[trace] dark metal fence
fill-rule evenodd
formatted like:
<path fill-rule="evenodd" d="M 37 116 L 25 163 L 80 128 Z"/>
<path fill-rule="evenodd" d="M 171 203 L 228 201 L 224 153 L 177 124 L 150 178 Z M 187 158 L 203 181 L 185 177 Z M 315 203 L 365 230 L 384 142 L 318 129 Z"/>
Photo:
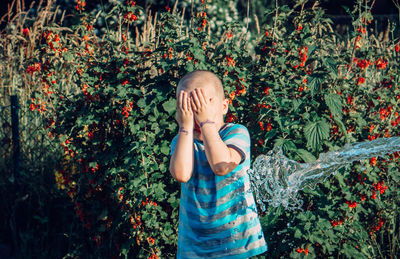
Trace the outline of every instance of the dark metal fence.
<path fill-rule="evenodd" d="M 39 114 L 29 110 L 28 104 L 24 101 L 20 101 L 18 95 L 14 95 L 6 97 L 2 97 L 2 101 L 0 107 L 0 171 L 3 174 L 1 178 L 9 183 L 18 183 L 18 180 L 23 172 L 34 171 L 38 173 L 42 173 L 49 168 L 49 164 L 56 163 L 54 153 L 59 153 L 55 143 L 48 138 L 42 118 Z M 2 178 L 6 176 L 8 179 Z"/>
<path fill-rule="evenodd" d="M 62 149 L 54 139 L 48 138 L 42 116 L 36 111 L 31 111 L 28 102 L 17 95 L 0 96 L 0 212 L 0 258 L 11 258 L 11 251 L 14 251 L 15 258 L 26 258 L 26 256 L 16 256 L 20 255 L 32 255 L 30 246 L 36 242 L 29 238 L 42 231 L 45 223 L 37 220 L 37 215 L 45 215 L 44 219 L 48 220 L 51 215 L 47 213 L 54 209 L 53 203 L 58 197 L 54 192 L 55 174 L 56 166 L 62 154 Z M 44 233 L 48 239 L 50 233 Z"/>
<path fill-rule="evenodd" d="M 20 158 L 19 128 L 19 116 L 18 118 L 19 111 L 18 98 L 15 94 L 9 98 L 8 105 L 0 106 L 0 119 L 1 123 L 0 138 L 0 155 L 1 153 L 0 167 L 3 172 L 10 177 L 12 177 L 9 182 L 14 182 L 17 176 L 19 170 Z M 5 173 L 11 169 L 13 174 Z"/>

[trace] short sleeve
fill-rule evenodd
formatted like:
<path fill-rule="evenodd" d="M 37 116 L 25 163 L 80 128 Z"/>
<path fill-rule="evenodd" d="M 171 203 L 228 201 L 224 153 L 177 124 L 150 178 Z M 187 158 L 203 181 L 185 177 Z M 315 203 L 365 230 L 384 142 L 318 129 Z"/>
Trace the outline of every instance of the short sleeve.
<path fill-rule="evenodd" d="M 171 148 L 170 155 L 171 157 L 174 151 L 175 147 L 178 137 L 178 135 L 176 135 L 171 142 L 170 148 Z"/>
<path fill-rule="evenodd" d="M 228 132 L 222 136 L 222 141 L 229 147 L 235 148 L 242 156 L 242 160 L 241 158 L 240 164 L 245 161 L 245 160 L 250 159 L 250 137 L 248 129 L 244 126 L 239 124 L 235 124 L 230 128 L 229 128 Z"/>

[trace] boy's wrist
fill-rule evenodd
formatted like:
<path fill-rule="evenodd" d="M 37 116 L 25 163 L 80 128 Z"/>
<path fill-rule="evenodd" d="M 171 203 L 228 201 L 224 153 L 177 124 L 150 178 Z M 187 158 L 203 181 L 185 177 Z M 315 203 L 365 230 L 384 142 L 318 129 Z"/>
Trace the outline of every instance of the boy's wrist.
<path fill-rule="evenodd" d="M 189 130 L 193 130 L 194 127 L 194 123 L 179 123 L 178 126 L 179 124 L 179 128 L 184 127 L 184 128 Z"/>
<path fill-rule="evenodd" d="M 192 127 L 188 126 L 185 126 L 183 125 L 179 127 L 179 133 L 185 135 L 190 135 L 188 134 L 193 133 L 193 125 Z"/>
<path fill-rule="evenodd" d="M 200 122 L 200 127 L 201 129 L 204 125 L 209 124 L 215 124 L 215 122 L 208 119 L 206 121 Z"/>

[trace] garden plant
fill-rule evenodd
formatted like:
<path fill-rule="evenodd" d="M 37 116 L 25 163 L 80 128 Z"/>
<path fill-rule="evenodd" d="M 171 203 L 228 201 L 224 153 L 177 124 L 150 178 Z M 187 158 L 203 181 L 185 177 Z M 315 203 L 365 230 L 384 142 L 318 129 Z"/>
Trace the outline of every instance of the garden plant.
<path fill-rule="evenodd" d="M 259 154 L 265 154 L 275 146 L 282 146 L 286 156 L 300 162 L 313 162 L 320 153 L 338 149 L 346 144 L 399 135 L 400 111 L 400 47 L 397 23 L 388 23 L 383 32 L 376 30 L 371 10 L 375 1 L 356 0 L 352 9 L 346 9 L 352 21 L 347 34 L 338 34 L 317 1 L 297 0 L 289 7 L 276 0 L 261 20 L 249 13 L 245 20 L 228 18 L 235 14 L 234 7 L 227 16 L 221 15 L 210 1 L 182 1 L 187 4 L 182 8 L 177 1 L 154 14 L 131 0 L 111 1 L 87 12 L 85 0 L 76 0 L 73 11 L 60 10 L 51 0 L 34 9 L 24 8 L 20 1 L 14 1 L 12 9 L 17 11 L 4 19 L 5 25 L 0 38 L 1 61 L 0 65 L 2 102 L 13 93 L 19 96 L 21 108 L 39 123 L 40 130 L 34 132 L 43 144 L 44 168 L 39 174 L 34 165 L 25 165 L 17 180 L 4 162 L 0 178 L 2 215 L 0 243 L 11 242 L 15 255 L 20 257 L 91 258 L 166 258 L 176 255 L 178 212 L 180 186 L 168 172 L 171 139 L 177 134 L 175 93 L 179 79 L 189 72 L 202 69 L 214 72 L 222 81 L 230 106 L 224 121 L 243 124 L 250 130 L 252 162 Z M 400 178 L 398 153 L 353 164 L 313 188 L 306 188 L 300 193 L 304 202 L 302 210 L 286 210 L 269 206 L 266 211 L 258 210 L 269 250 L 260 258 L 396 258 L 400 253 Z M 4 161 L 11 159 L 4 154 Z"/>

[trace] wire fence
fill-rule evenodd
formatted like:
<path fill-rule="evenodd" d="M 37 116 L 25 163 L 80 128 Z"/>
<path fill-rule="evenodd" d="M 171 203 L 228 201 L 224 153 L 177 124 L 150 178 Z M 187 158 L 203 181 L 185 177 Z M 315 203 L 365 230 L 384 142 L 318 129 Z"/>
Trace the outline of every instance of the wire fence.
<path fill-rule="evenodd" d="M 17 258 L 24 258 L 33 254 L 31 247 L 34 242 L 30 240 L 38 233 L 42 233 L 48 240 L 56 240 L 61 234 L 56 230 L 48 232 L 43 230 L 44 224 L 48 224 L 50 216 L 47 212 L 56 209 L 60 209 L 55 201 L 60 201 L 60 194 L 53 191 L 58 189 L 55 185 L 55 171 L 62 154 L 62 149 L 55 140 L 48 137 L 42 117 L 30 109 L 28 104 L 18 95 L 0 96 L 0 206 L 1 210 L 0 219 L 0 258 L 11 258 L 12 249 Z M 32 242 L 29 246 L 25 241 Z M 52 235 L 56 232 L 57 237 Z M 37 215 L 44 215 L 42 218 Z M 57 241 L 61 243 L 65 241 Z"/>
<path fill-rule="evenodd" d="M 4 106 L 0 106 L 0 118 L 1 122 L 0 137 L 0 155 L 1 153 L 0 167 L 5 175 L 9 175 L 15 177 L 15 175 L 19 170 L 19 163 L 20 147 L 18 139 L 19 135 L 18 115 L 18 105 L 16 105 L 18 102 L 17 96 L 14 95 L 9 97 L 9 104 Z M 11 180 L 13 183 L 13 179 L 8 179 Z"/>
<path fill-rule="evenodd" d="M 2 104 L 0 107 L 0 120 L 1 124 L 0 131 L 0 170 L 8 183 L 13 183 L 18 185 L 18 179 L 24 174 L 28 172 L 35 173 L 43 173 L 49 169 L 49 165 L 57 163 L 55 154 L 61 150 L 56 147 L 55 143 L 50 140 L 47 135 L 42 118 L 33 112 L 29 110 L 28 104 L 20 103 L 17 95 L 10 96 L 2 97 Z"/>

